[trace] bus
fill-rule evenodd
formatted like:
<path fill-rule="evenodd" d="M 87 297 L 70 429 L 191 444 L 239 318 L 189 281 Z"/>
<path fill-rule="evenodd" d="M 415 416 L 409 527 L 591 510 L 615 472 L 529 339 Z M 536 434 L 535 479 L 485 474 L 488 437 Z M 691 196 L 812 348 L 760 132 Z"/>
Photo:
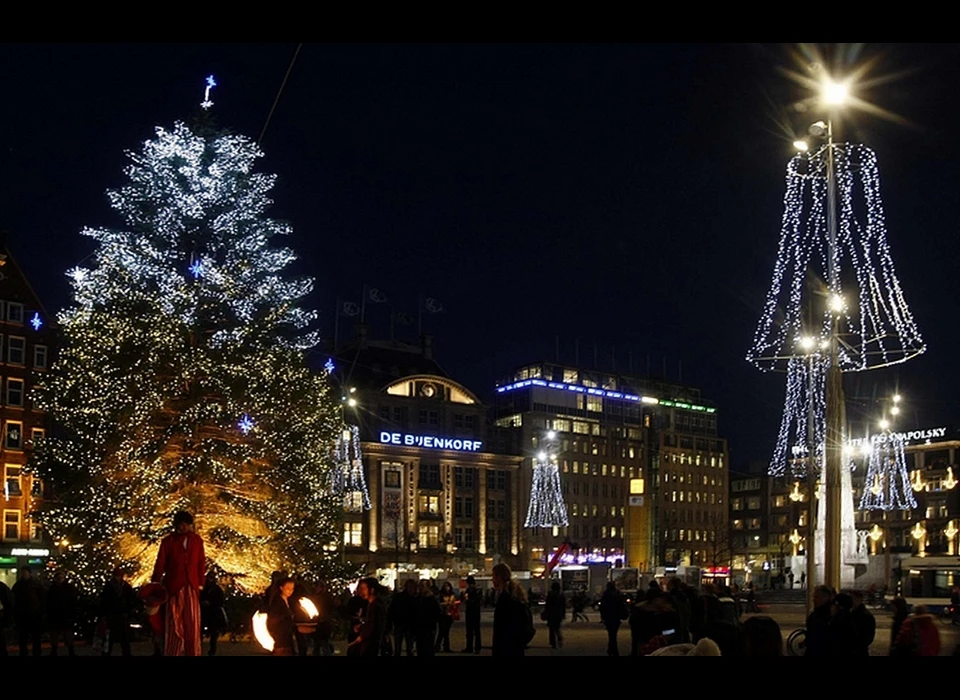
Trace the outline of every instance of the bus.
<path fill-rule="evenodd" d="M 900 594 L 904 597 L 909 607 L 922 604 L 927 606 L 929 612 L 936 614 L 941 613 L 950 606 L 953 587 L 960 584 L 960 556 L 935 556 L 931 557 L 912 557 L 901 560 L 893 573 L 899 580 Z M 888 600 L 893 597 L 888 595 Z"/>

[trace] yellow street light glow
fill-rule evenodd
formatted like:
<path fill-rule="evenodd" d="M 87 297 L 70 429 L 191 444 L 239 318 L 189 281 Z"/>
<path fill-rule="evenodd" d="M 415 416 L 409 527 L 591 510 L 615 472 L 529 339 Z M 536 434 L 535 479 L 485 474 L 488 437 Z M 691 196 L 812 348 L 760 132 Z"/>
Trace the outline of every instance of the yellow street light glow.
<path fill-rule="evenodd" d="M 802 152 L 807 152 L 809 149 L 809 145 L 806 141 L 802 140 L 797 140 L 793 142 L 793 146 L 797 151 Z"/>
<path fill-rule="evenodd" d="M 553 440 L 556 436 L 556 432 L 552 430 L 549 430 L 547 434 L 547 438 Z"/>
<path fill-rule="evenodd" d="M 831 298 L 830 303 L 831 310 L 835 312 L 842 312 L 845 306 L 844 302 L 843 297 L 838 294 L 834 294 Z"/>
<path fill-rule="evenodd" d="M 356 399 L 351 397 L 352 398 L 349 398 L 347 404 L 351 407 L 356 407 L 358 403 Z"/>
<path fill-rule="evenodd" d="M 802 349 L 806 351 L 809 351 L 814 348 L 816 342 L 814 338 L 810 336 L 805 336 L 800 338 L 799 343 Z"/>
<path fill-rule="evenodd" d="M 891 409 L 891 413 L 894 415 L 898 415 L 900 412 L 900 408 L 897 406 L 893 406 Z"/>
<path fill-rule="evenodd" d="M 879 423 L 880 428 L 883 430 L 887 430 L 889 427 L 889 421 L 886 419 L 881 419 Z"/>
<path fill-rule="evenodd" d="M 849 89 L 846 84 L 837 82 L 832 80 L 828 80 L 823 84 L 822 91 L 822 99 L 825 104 L 833 106 L 838 106 L 844 104 L 847 100 L 849 96 Z"/>
<path fill-rule="evenodd" d="M 537 456 L 539 461 L 543 462 L 546 461 L 547 456 L 545 452 L 539 452 Z"/>
<path fill-rule="evenodd" d="M 894 404 L 895 403 L 899 403 L 901 399 L 901 397 L 899 394 L 895 394 L 893 397 Z"/>

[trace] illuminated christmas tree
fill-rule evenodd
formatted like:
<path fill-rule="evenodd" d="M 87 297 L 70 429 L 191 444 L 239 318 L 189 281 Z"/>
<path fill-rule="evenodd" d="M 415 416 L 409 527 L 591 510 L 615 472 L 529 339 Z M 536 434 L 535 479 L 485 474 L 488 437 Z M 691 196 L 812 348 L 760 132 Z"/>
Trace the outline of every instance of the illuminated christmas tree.
<path fill-rule="evenodd" d="M 275 237 L 290 233 L 289 225 L 264 217 L 275 177 L 252 172 L 260 151 L 250 140 L 199 124 L 192 128 L 179 122 L 170 131 L 158 127 L 156 138 L 129 154 L 128 183 L 107 195 L 126 225 L 121 229 L 85 229 L 98 245 L 92 265 L 70 270 L 75 303 L 59 315 L 64 341 L 58 361 L 37 392 L 36 404 L 49 412 L 61 430 L 36 450 L 33 466 L 54 488 L 39 518 L 54 541 L 69 541 L 58 560 L 91 588 L 115 565 L 124 565 L 139 583 L 149 577 L 160 538 L 170 531 L 172 514 L 182 509 L 193 513 L 212 569 L 233 578 L 242 591 L 263 591 L 273 570 L 285 569 L 313 576 L 335 577 L 342 574 L 326 546 L 338 542 L 342 501 L 327 491 L 331 449 L 339 428 L 339 407 L 325 375 L 308 371 L 304 353 L 319 339 L 306 329 L 316 314 L 299 307 L 313 280 L 284 277 L 284 269 L 296 258 L 291 250 L 270 245 Z"/>
<path fill-rule="evenodd" d="M 569 523 L 566 506 L 563 497 L 557 458 L 556 434 L 551 430 L 547 435 L 541 452 L 537 454 L 534 460 L 530 497 L 524 527 L 530 528 L 539 527 L 567 527 Z"/>

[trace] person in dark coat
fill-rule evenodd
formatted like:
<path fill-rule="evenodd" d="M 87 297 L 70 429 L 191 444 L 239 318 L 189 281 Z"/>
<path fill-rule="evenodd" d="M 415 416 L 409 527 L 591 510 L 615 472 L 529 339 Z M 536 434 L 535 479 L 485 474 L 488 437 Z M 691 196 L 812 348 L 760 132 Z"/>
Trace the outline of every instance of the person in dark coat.
<path fill-rule="evenodd" d="M 893 609 L 893 614 L 890 640 L 891 638 L 890 654 L 894 656 L 895 648 L 895 643 L 898 638 L 902 626 L 909 616 L 908 607 L 904 598 L 898 596 L 894 598 L 891 604 Z"/>
<path fill-rule="evenodd" d="M 463 595 L 463 604 L 465 608 L 466 647 L 462 653 L 469 653 L 480 654 L 482 646 L 480 628 L 481 611 L 483 603 L 483 594 L 477 586 L 474 576 L 468 576 L 466 580 L 467 586 Z"/>
<path fill-rule="evenodd" d="M 419 585 L 419 594 L 417 598 L 416 617 L 415 623 L 417 656 L 435 656 L 435 646 L 438 627 L 442 613 L 440 605 L 427 580 L 420 580 Z"/>
<path fill-rule="evenodd" d="M 851 615 L 852 607 L 852 599 L 847 593 L 840 593 L 834 597 L 831 607 L 831 617 L 828 625 L 827 632 L 830 654 L 834 658 L 849 657 L 859 655 L 858 635 Z"/>
<path fill-rule="evenodd" d="M 109 634 L 109 639 L 103 650 L 103 656 L 111 656 L 114 645 L 119 644 L 123 656 L 132 656 L 129 634 L 130 622 L 138 604 L 138 600 L 131 586 L 125 579 L 125 574 L 121 568 L 115 568 L 112 573 L 112 578 L 105 586 L 100 597 L 100 617 L 105 620 Z"/>
<path fill-rule="evenodd" d="M 219 637 L 226 630 L 226 615 L 224 607 L 225 599 L 224 592 L 217 582 L 216 575 L 212 572 L 208 572 L 203 589 L 200 594 L 201 618 L 202 629 L 206 630 L 209 635 L 209 643 L 208 656 L 216 655 Z"/>
<path fill-rule="evenodd" d="M 374 657 L 379 655 L 386 627 L 387 610 L 380 596 L 380 586 L 375 578 L 369 577 L 361 580 L 358 585 L 357 592 L 367 603 L 362 623 L 357 636 L 347 647 L 347 656 Z"/>
<path fill-rule="evenodd" d="M 42 619 L 44 607 L 44 592 L 40 583 L 32 575 L 30 567 L 23 567 L 20 572 L 20 578 L 14 585 L 12 591 L 14 602 L 14 615 L 19 637 L 19 646 L 20 656 L 27 656 L 30 643 L 32 642 L 33 656 L 41 656 Z"/>
<path fill-rule="evenodd" d="M 826 586 L 817 586 L 814 592 L 814 600 L 815 608 L 808 616 L 806 624 L 805 656 L 816 657 L 829 657 L 831 653 L 828 627 L 832 617 L 831 606 L 834 596 L 833 590 Z"/>
<path fill-rule="evenodd" d="M 8 656 L 6 633 L 6 629 L 11 625 L 13 617 L 13 605 L 11 592 L 8 586 L 4 582 L 0 581 L 0 656 Z"/>
<path fill-rule="evenodd" d="M 851 612 L 851 616 L 857 635 L 857 645 L 856 656 L 869 656 L 869 649 L 875 639 L 876 627 L 876 621 L 873 615 L 865 606 L 862 592 L 853 590 L 850 594 L 853 606 Z"/>
<path fill-rule="evenodd" d="M 628 616 L 623 598 L 613 581 L 609 581 L 599 603 L 601 620 L 607 631 L 608 637 L 607 656 L 619 656 L 619 650 L 617 640 L 617 634 L 623 619 Z"/>
<path fill-rule="evenodd" d="M 741 635 L 743 656 L 750 658 L 773 658 L 783 656 L 783 639 L 781 629 L 776 621 L 766 615 L 757 615 L 746 620 L 741 627 Z M 721 654 L 727 656 L 723 652 L 721 646 Z"/>
<path fill-rule="evenodd" d="M 295 588 L 295 583 L 293 579 L 286 577 L 278 581 L 274 592 L 268 605 L 267 618 L 267 629 L 274 642 L 274 648 L 272 652 L 273 656 L 293 656 L 295 642 L 294 638 L 296 626 L 292 607 Z"/>
<path fill-rule="evenodd" d="M 714 641 L 720 649 L 722 657 L 736 657 L 742 655 L 742 648 L 741 629 L 738 622 L 730 622 L 729 607 L 724 607 L 716 595 L 706 595 L 701 598 L 704 608 L 705 622 L 697 639 L 708 638 Z"/>
<path fill-rule="evenodd" d="M 500 563 L 492 568 L 492 582 L 497 592 L 497 599 L 495 604 L 491 650 L 493 656 L 524 656 L 528 638 L 529 609 L 524 591 L 512 578 L 512 572 L 506 564 Z"/>
<path fill-rule="evenodd" d="M 313 652 L 315 656 L 325 655 L 330 657 L 335 653 L 331 640 L 333 635 L 335 616 L 337 605 L 325 582 L 321 581 L 316 586 L 312 599 L 317 608 L 319 613 L 314 634 L 314 643 Z"/>
<path fill-rule="evenodd" d="M 543 618 L 547 624 L 549 632 L 549 640 L 551 648 L 562 648 L 563 644 L 563 637 L 561 631 L 561 626 L 566 614 L 566 600 L 562 592 L 559 581 L 554 581 L 551 586 L 551 591 L 547 594 L 543 614 Z"/>
<path fill-rule="evenodd" d="M 75 656 L 74 645 L 74 627 L 77 621 L 79 592 L 75 586 L 67 581 L 63 572 L 58 570 L 47 594 L 47 613 L 51 646 L 51 656 L 58 656 L 59 641 L 62 639 L 69 656 Z"/>
<path fill-rule="evenodd" d="M 407 656 L 413 656 L 416 637 L 416 626 L 418 599 L 417 583 L 412 579 L 407 579 L 404 583 L 403 589 L 394 594 L 387 611 L 388 620 L 387 625 L 388 629 L 392 629 L 394 640 L 393 652 L 395 656 L 401 656 L 405 644 Z"/>
<path fill-rule="evenodd" d="M 458 604 L 456 596 L 451 583 L 446 580 L 443 584 L 437 597 L 443 613 L 440 618 L 439 631 L 434 649 L 438 652 L 450 653 L 450 632 L 452 628 Z"/>

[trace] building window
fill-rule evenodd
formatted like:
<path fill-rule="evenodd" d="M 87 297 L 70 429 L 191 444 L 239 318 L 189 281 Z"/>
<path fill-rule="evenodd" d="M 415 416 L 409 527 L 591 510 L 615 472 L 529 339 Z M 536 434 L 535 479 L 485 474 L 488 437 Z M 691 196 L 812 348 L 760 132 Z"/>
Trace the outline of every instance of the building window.
<path fill-rule="evenodd" d="M 464 549 L 471 550 L 475 548 L 473 529 L 472 527 L 457 527 L 455 530 L 455 537 L 454 541 L 455 545 L 458 549 Z"/>
<path fill-rule="evenodd" d="M 358 522 L 344 522 L 344 545 L 347 547 L 362 547 L 362 523 Z"/>
<path fill-rule="evenodd" d="M 760 510 L 760 499 L 757 497 L 751 497 L 747 499 L 747 510 Z"/>
<path fill-rule="evenodd" d="M 4 526 L 3 539 L 17 541 L 20 539 L 20 531 L 21 515 L 19 510 L 4 510 Z"/>
<path fill-rule="evenodd" d="M 421 495 L 419 498 L 420 513 L 428 515 L 439 515 L 439 497 L 434 495 Z"/>
<path fill-rule="evenodd" d="M 440 541 L 439 530 L 439 525 L 435 524 L 420 524 L 418 535 L 418 546 L 422 548 L 433 549 L 439 548 Z"/>
<path fill-rule="evenodd" d="M 13 407 L 22 407 L 24 404 L 24 383 L 23 379 L 7 378 L 6 405 Z"/>
<path fill-rule="evenodd" d="M 5 428 L 4 444 L 6 449 L 17 450 L 21 450 L 23 445 L 22 423 L 14 421 L 6 421 Z"/>
<path fill-rule="evenodd" d="M 43 480 L 35 476 L 31 478 L 31 498 L 43 498 Z"/>
<path fill-rule="evenodd" d="M 506 501 L 503 499 L 489 499 L 487 502 L 487 520 L 497 520 L 501 521 L 506 520 Z"/>
<path fill-rule="evenodd" d="M 441 488 L 440 471 L 440 464 L 421 464 L 419 468 L 419 486 L 422 488 Z"/>
<path fill-rule="evenodd" d="M 34 348 L 34 368 L 39 369 L 47 369 L 47 347 L 42 345 L 36 345 Z"/>
<path fill-rule="evenodd" d="M 23 304 L 14 302 L 6 302 L 7 310 L 7 314 L 6 318 L 7 322 L 23 324 L 24 308 Z"/>
<path fill-rule="evenodd" d="M 22 475 L 21 466 L 8 464 L 5 467 L 5 471 L 4 494 L 6 498 L 17 497 L 22 496 Z"/>
<path fill-rule="evenodd" d="M 7 363 L 14 365 L 25 365 L 25 337 L 9 336 L 7 340 Z"/>

